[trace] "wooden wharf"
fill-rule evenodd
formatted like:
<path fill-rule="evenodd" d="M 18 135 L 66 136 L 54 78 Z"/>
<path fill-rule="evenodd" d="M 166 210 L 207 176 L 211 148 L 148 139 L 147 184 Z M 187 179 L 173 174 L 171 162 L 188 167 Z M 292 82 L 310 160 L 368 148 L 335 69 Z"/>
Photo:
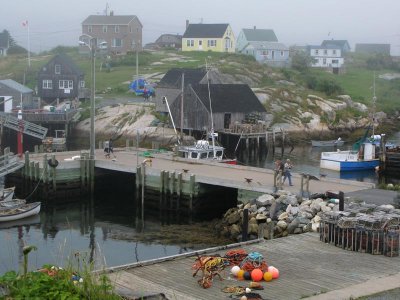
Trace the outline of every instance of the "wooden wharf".
<path fill-rule="evenodd" d="M 228 250 L 243 249 L 248 253 L 255 252 L 262 254 L 268 265 L 274 266 L 280 270 L 280 277 L 269 282 L 260 282 L 265 290 L 253 290 L 265 299 L 284 300 L 301 299 L 336 291 L 356 285 L 398 274 L 400 269 L 400 257 L 389 257 L 345 250 L 320 241 L 318 233 L 305 233 L 272 240 L 259 240 L 208 249 L 105 269 L 117 291 L 123 295 L 130 295 L 134 299 L 140 299 L 145 296 L 163 294 L 169 299 L 177 300 L 182 299 L 196 300 L 201 299 L 229 299 L 230 295 L 221 291 L 225 286 L 248 286 L 250 281 L 239 281 L 230 274 L 230 267 L 224 269 L 221 274 L 224 280 L 214 279 L 210 288 L 204 289 L 198 285 L 197 280 L 201 278 L 201 271 L 194 279 L 192 267 L 198 255 L 219 255 L 224 256 Z M 154 299 L 166 299 L 164 298 L 150 298 Z"/>
<path fill-rule="evenodd" d="M 315 193 L 324 193 L 329 190 L 334 191 L 341 191 L 345 193 L 372 188 L 375 184 L 330 178 L 317 178 L 308 174 L 293 173 L 292 177 L 294 186 L 282 186 L 280 179 L 273 170 L 239 165 L 230 165 L 213 161 L 206 161 L 196 162 L 176 157 L 172 152 L 164 152 L 150 151 L 143 149 L 138 150 L 127 147 L 114 150 L 117 156 L 116 160 L 104 158 L 103 150 L 96 148 L 95 157 L 95 170 L 123 172 L 129 174 L 135 174 L 135 183 L 137 188 L 143 187 L 167 194 L 174 194 L 180 197 L 185 197 L 190 200 L 214 190 L 228 188 L 238 190 L 238 200 L 245 202 L 262 194 L 274 192 L 281 188 L 300 195 Z M 36 182 L 40 181 L 55 190 L 61 184 L 70 184 L 75 183 L 86 189 L 90 181 L 88 151 L 70 151 L 47 154 L 39 153 L 25 153 L 25 165 L 21 172 L 21 176 L 26 180 Z"/>

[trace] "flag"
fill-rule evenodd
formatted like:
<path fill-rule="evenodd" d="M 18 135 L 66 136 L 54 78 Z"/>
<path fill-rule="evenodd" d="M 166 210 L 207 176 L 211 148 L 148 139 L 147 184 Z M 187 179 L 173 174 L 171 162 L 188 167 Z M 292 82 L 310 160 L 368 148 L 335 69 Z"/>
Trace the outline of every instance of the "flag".
<path fill-rule="evenodd" d="M 28 21 L 27 20 L 22 22 L 22 26 L 24 27 L 28 26 Z"/>

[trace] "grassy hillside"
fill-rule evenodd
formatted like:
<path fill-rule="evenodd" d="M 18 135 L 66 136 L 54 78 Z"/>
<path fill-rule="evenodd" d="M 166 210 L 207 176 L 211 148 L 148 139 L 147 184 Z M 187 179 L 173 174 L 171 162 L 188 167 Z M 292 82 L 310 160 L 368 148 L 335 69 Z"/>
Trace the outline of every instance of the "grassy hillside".
<path fill-rule="evenodd" d="M 295 84 L 284 88 L 295 90 L 296 94 L 302 96 L 309 94 L 314 94 L 327 97 L 323 92 L 309 89 L 310 80 L 327 82 L 341 88 L 341 93 L 350 95 L 354 100 L 365 104 L 370 107 L 372 102 L 373 90 L 372 90 L 374 71 L 368 68 L 368 58 L 352 55 L 347 59 L 346 74 L 336 75 L 316 69 L 311 69 L 307 72 L 303 73 L 290 69 L 273 69 L 257 63 L 251 57 L 233 54 L 204 52 L 179 52 L 171 50 L 169 51 L 139 53 L 139 75 L 148 77 L 152 81 L 157 82 L 167 70 L 174 67 L 193 68 L 205 66 L 206 58 L 208 63 L 218 68 L 220 72 L 234 76 L 236 80 L 240 80 L 250 84 L 252 88 L 279 88 L 279 81 L 285 80 Z M 96 58 L 96 93 L 107 93 L 111 95 L 128 96 L 128 83 L 136 77 L 136 55 L 133 53 L 129 55 L 116 57 L 109 59 L 100 56 Z M 16 56 L 9 56 L 0 60 L 0 78 L 11 78 L 34 89 L 36 85 L 36 75 L 39 69 L 54 55 L 54 51 L 43 55 L 33 56 L 31 60 L 31 68 L 27 67 L 26 57 Z M 377 77 L 382 74 L 395 72 L 384 68 L 376 71 L 375 70 L 376 82 L 377 110 L 382 110 L 390 114 L 400 110 L 400 79 L 388 81 Z M 87 87 L 91 86 L 90 65 L 90 57 L 79 55 L 77 48 L 59 48 L 55 51 L 67 51 L 68 54 L 86 74 Z M 105 67 L 106 61 L 112 66 L 109 73 Z"/>

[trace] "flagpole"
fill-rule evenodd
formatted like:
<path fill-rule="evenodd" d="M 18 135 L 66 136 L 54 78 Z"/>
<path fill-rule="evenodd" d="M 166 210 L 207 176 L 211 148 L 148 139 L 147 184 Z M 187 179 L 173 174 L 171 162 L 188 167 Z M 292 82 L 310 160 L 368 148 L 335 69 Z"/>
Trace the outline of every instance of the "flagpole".
<path fill-rule="evenodd" d="M 28 20 L 27 22 L 28 38 L 28 64 L 29 68 L 31 67 L 30 52 L 30 28 Z"/>

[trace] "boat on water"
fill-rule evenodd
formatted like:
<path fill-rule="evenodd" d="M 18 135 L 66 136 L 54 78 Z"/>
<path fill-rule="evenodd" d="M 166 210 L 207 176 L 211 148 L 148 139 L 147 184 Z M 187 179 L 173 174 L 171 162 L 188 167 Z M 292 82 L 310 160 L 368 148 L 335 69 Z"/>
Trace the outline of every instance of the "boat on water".
<path fill-rule="evenodd" d="M 27 203 L 15 205 L 13 205 L 9 207 L 0 207 L 0 222 L 4 222 L 13 221 L 26 218 L 32 216 L 39 214 L 41 206 L 41 202 L 34 202 L 30 203 Z"/>
<path fill-rule="evenodd" d="M 179 146 L 178 149 L 179 157 L 180 157 L 192 160 L 207 160 L 220 162 L 230 164 L 236 165 L 237 162 L 236 159 L 230 159 L 224 158 L 224 147 L 215 145 L 211 145 L 207 140 L 198 140 L 194 145 L 186 146 Z"/>
<path fill-rule="evenodd" d="M 336 140 L 324 140 L 326 141 L 320 140 L 311 140 L 311 143 L 313 147 L 339 147 L 344 145 L 344 141 L 339 138 Z"/>
<path fill-rule="evenodd" d="M 14 195 L 15 187 L 11 187 L 9 188 L 4 188 L 0 193 L 0 202 L 3 201 L 10 201 L 12 200 Z"/>
<path fill-rule="evenodd" d="M 329 169 L 339 171 L 350 171 L 369 170 L 373 170 L 378 167 L 380 162 L 378 158 L 375 157 L 375 146 L 370 143 L 365 143 L 363 152 L 361 151 L 353 151 L 353 150 L 330 152 L 322 152 L 321 154 L 320 167 L 324 169 Z"/>

